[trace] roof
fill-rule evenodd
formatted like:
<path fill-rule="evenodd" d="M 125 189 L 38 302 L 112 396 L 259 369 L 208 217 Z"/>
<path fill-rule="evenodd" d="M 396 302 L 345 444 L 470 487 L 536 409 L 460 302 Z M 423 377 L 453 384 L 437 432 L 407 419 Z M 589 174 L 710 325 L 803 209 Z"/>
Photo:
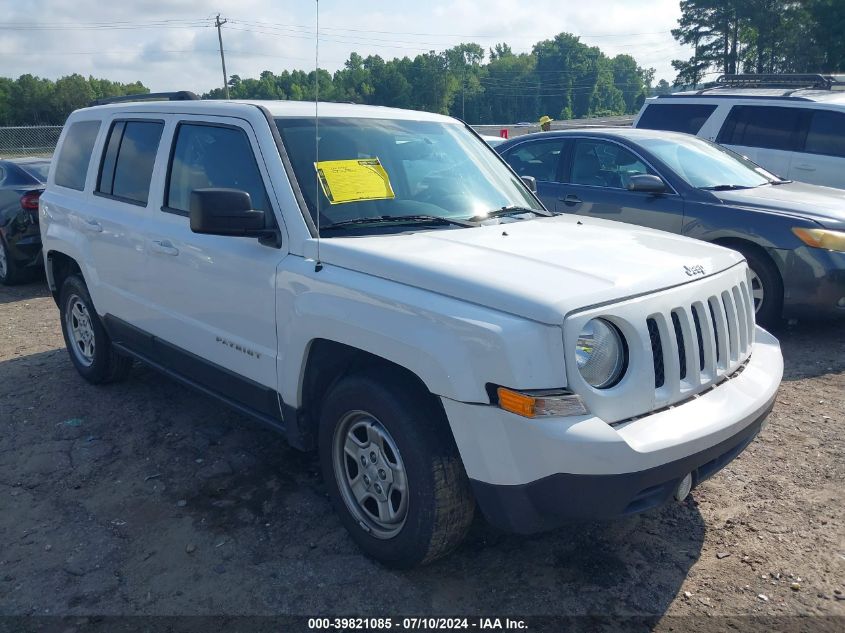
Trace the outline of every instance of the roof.
<path fill-rule="evenodd" d="M 740 99 L 744 98 L 757 99 L 779 99 L 825 103 L 845 104 L 845 91 L 839 90 L 799 89 L 791 88 L 749 88 L 719 87 L 702 90 L 687 91 L 665 95 L 660 95 L 654 98 L 661 100 L 676 98 L 693 98 L 705 100 L 715 98 L 721 99 L 725 98 Z"/>
<path fill-rule="evenodd" d="M 592 127 L 588 128 L 576 128 L 559 130 L 521 135 L 505 142 L 510 146 L 526 140 L 544 140 L 569 137 L 586 136 L 601 138 L 622 138 L 631 140 L 660 138 L 684 141 L 690 139 L 690 135 L 678 132 L 627 127 Z"/>
<path fill-rule="evenodd" d="M 312 101 L 248 100 L 174 100 L 172 101 L 143 101 L 114 103 L 86 108 L 85 111 L 121 111 L 171 113 L 188 113 L 212 115 L 232 115 L 251 107 L 260 106 L 266 108 L 273 117 L 314 117 L 316 104 Z M 443 115 L 426 112 L 400 109 L 381 106 L 341 103 L 319 102 L 319 117 L 373 118 L 446 122 L 459 123 L 456 119 Z"/>

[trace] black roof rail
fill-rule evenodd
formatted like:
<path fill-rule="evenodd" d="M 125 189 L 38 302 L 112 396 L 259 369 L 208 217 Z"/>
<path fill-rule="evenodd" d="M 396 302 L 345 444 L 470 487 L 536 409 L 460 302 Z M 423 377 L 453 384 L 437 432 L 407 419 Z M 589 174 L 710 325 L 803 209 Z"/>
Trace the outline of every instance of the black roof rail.
<path fill-rule="evenodd" d="M 845 76 L 839 75 L 812 73 L 803 73 L 799 74 L 723 74 L 716 79 L 715 88 L 725 87 L 740 88 L 787 88 L 798 89 L 805 88 L 828 90 L 845 83 Z"/>
<path fill-rule="evenodd" d="M 92 101 L 88 106 L 96 106 L 114 103 L 144 101 L 152 100 L 165 101 L 175 101 L 198 100 L 201 98 L 191 91 L 178 91 L 174 92 L 144 93 L 103 98 Z"/>
<path fill-rule="evenodd" d="M 710 99 L 714 98 L 721 99 L 730 99 L 757 100 L 779 100 L 808 101 L 812 101 L 812 99 L 802 96 L 783 95 L 779 96 L 773 95 L 739 95 L 735 93 L 706 93 L 702 91 L 689 94 L 678 93 L 670 94 L 656 95 L 655 99 L 693 99 L 703 97 Z"/>

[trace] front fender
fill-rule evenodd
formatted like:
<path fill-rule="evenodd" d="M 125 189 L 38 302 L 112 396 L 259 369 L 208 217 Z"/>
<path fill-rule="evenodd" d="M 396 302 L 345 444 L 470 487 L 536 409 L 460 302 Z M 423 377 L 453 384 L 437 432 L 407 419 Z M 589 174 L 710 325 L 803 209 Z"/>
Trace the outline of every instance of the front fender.
<path fill-rule="evenodd" d="M 279 343 L 279 390 L 285 403 L 298 407 L 302 402 L 302 384 L 310 343 L 316 339 L 326 339 L 366 351 L 404 367 L 415 374 L 433 394 L 464 402 L 489 402 L 486 384 L 493 383 L 519 389 L 550 389 L 566 386 L 561 328 L 531 321 L 417 288 L 326 264 L 320 272 L 315 272 L 313 261 L 289 256 L 277 274 L 277 323 Z"/>
<path fill-rule="evenodd" d="M 768 210 L 735 206 L 694 203 L 687 203 L 682 234 L 688 237 L 710 242 L 728 239 L 737 239 L 752 243 L 764 249 L 793 249 L 804 245 L 790 229 L 797 227 L 816 228 L 820 225 L 813 220 L 769 212 Z"/>

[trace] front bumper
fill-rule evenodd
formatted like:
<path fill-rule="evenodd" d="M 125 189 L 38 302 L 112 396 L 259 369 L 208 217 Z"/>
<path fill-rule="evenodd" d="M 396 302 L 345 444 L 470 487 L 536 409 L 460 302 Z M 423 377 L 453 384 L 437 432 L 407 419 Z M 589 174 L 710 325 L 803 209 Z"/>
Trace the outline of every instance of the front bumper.
<path fill-rule="evenodd" d="M 845 317 L 845 253 L 805 247 L 801 247 L 787 251 L 776 251 L 773 255 L 780 258 L 779 265 L 783 276 L 784 288 L 784 316 L 802 318 L 835 317 Z"/>
<path fill-rule="evenodd" d="M 752 354 L 744 369 L 709 391 L 683 403 L 633 421 L 612 426 L 592 415 L 531 421 L 490 406 L 472 405 L 442 399 L 480 508 L 490 522 L 510 531 L 532 532 L 552 527 L 568 520 L 610 518 L 646 510 L 669 501 L 678 483 L 688 473 L 692 473 L 695 486 L 733 460 L 756 436 L 775 399 L 784 368 L 778 342 L 765 331 L 757 327 Z"/>

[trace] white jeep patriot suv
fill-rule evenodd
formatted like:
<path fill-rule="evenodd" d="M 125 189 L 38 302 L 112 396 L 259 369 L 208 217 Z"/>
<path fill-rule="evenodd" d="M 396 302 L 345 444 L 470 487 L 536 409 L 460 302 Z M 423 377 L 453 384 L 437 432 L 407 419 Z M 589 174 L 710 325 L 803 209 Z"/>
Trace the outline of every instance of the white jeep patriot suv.
<path fill-rule="evenodd" d="M 783 374 L 778 341 L 754 324 L 747 265 L 737 252 L 667 233 L 581 217 L 550 217 L 530 189 L 468 126 L 447 116 L 369 106 L 321 103 L 315 126 L 315 103 L 172 100 L 114 103 L 74 111 L 65 125 L 39 211 L 46 267 L 71 360 L 83 378 L 95 384 L 123 379 L 136 358 L 278 430 L 298 449 L 318 449 L 329 494 L 346 528 L 366 553 L 389 565 L 406 567 L 431 561 L 456 546 L 467 532 L 477 503 L 487 520 L 506 529 L 528 533 L 578 518 L 609 518 L 645 510 L 679 498 L 736 457 L 760 431 Z"/>

